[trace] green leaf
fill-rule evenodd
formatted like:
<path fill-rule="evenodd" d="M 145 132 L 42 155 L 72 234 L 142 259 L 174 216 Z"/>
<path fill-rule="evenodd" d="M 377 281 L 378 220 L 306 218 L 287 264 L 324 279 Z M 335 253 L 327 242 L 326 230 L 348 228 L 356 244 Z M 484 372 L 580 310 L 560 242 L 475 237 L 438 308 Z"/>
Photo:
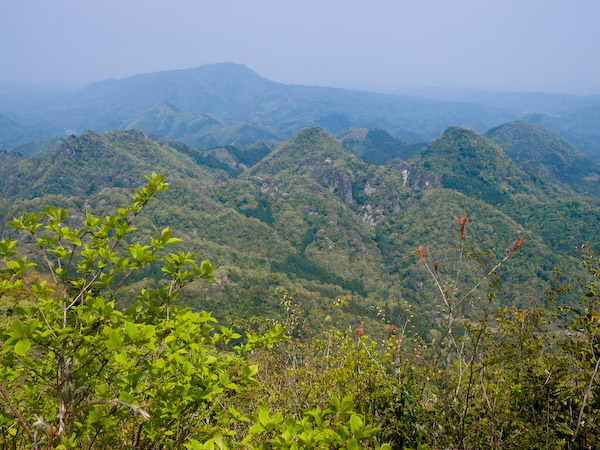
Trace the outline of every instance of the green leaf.
<path fill-rule="evenodd" d="M 347 447 L 348 450 L 359 450 L 359 444 L 357 440 L 355 439 L 353 439 L 348 442 Z"/>
<path fill-rule="evenodd" d="M 132 340 L 136 339 L 138 335 L 138 331 L 136 326 L 134 323 L 128 322 L 126 323 L 125 324 L 125 329 L 129 338 Z"/>
<path fill-rule="evenodd" d="M 224 450 L 222 449 L 227 449 L 227 444 L 226 446 L 225 440 L 223 436 L 219 434 L 216 434 L 213 439 L 219 449 Z"/>
<path fill-rule="evenodd" d="M 13 331 L 12 335 L 16 338 L 27 338 L 26 329 L 22 321 L 18 319 L 16 319 L 12 322 L 11 327 Z"/>
<path fill-rule="evenodd" d="M 127 366 L 129 362 L 129 360 L 125 351 L 121 351 L 119 352 L 115 352 L 114 357 L 115 361 L 118 363 L 124 365 L 122 366 Z"/>
<path fill-rule="evenodd" d="M 110 333 L 109 338 L 106 344 L 107 349 L 112 350 L 114 350 L 118 348 L 123 344 L 124 340 L 122 334 L 117 330 L 112 330 Z"/>
<path fill-rule="evenodd" d="M 350 419 L 350 424 L 351 432 L 355 435 L 362 435 L 362 431 L 364 427 L 364 423 L 360 417 L 356 415 L 352 415 Z"/>
<path fill-rule="evenodd" d="M 267 408 L 269 407 L 263 405 L 259 408 L 258 415 L 258 421 L 261 425 L 265 425 L 270 422 L 269 421 L 269 416 L 270 408 Z"/>
<path fill-rule="evenodd" d="M 204 450 L 204 447 L 202 443 L 195 439 L 188 439 L 185 444 L 184 443 L 186 449 L 193 450 Z"/>
<path fill-rule="evenodd" d="M 556 428 L 558 432 L 571 436 L 575 435 L 574 434 L 574 432 L 568 427 L 564 425 L 558 425 Z"/>
<path fill-rule="evenodd" d="M 222 386 L 227 386 L 225 385 L 229 384 L 229 378 L 226 372 L 225 373 L 224 371 L 219 373 L 219 381 Z"/>
<path fill-rule="evenodd" d="M 202 261 L 200 269 L 201 269 L 201 276 L 202 278 L 216 280 L 216 278 L 210 275 L 214 269 L 214 268 L 210 263 L 208 260 L 203 260 L 205 261 Z"/>
<path fill-rule="evenodd" d="M 31 343 L 29 339 L 21 339 L 21 340 L 17 342 L 14 348 L 14 352 L 19 355 L 22 356 L 26 356 L 27 351 L 31 348 Z"/>
<path fill-rule="evenodd" d="M 45 211 L 49 218 L 50 217 L 54 222 L 55 220 L 58 224 L 59 223 L 63 222 L 66 218 L 68 214 L 68 211 L 60 208 L 48 207 L 47 206 Z"/>

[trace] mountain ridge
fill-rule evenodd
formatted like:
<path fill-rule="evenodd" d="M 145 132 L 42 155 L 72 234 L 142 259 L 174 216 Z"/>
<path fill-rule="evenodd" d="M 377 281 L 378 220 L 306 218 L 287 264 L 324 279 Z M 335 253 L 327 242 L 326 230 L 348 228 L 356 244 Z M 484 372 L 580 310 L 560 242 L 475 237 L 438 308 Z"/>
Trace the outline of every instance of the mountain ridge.
<path fill-rule="evenodd" d="M 386 129 L 397 137 L 408 140 L 426 141 L 435 137 L 446 127 L 458 121 L 476 127 L 482 132 L 494 125 L 510 120 L 513 116 L 493 107 L 452 103 L 411 96 L 389 95 L 332 88 L 282 84 L 266 79 L 242 65 L 222 63 L 189 69 L 140 74 L 118 80 L 101 81 L 33 109 L 19 112 L 26 120 L 37 123 L 47 122 L 53 124 L 53 134 L 60 134 L 66 129 L 83 131 L 89 129 L 102 132 L 117 128 L 124 128 L 162 101 L 177 107 L 183 113 L 206 114 L 231 126 L 241 122 L 261 128 L 276 134 L 278 140 L 283 141 L 305 127 L 316 125 L 331 127 L 329 131 L 336 132 L 349 126 L 360 126 Z M 190 142 L 196 135 L 172 132 L 169 138 Z M 224 137 L 217 145 L 232 144 Z M 146 133 L 153 134 L 153 130 L 145 129 Z"/>
<path fill-rule="evenodd" d="M 411 143 L 431 142 L 451 125 L 469 126 L 482 133 L 505 122 L 527 118 L 545 125 L 572 141 L 590 158 L 600 159 L 600 135 L 595 126 L 600 97 L 579 97 L 543 94 L 496 93 L 418 96 L 413 93 L 378 93 L 326 87 L 285 84 L 266 79 L 244 65 L 231 63 L 217 63 L 188 69 L 164 71 L 96 82 L 78 91 L 53 95 L 39 95 L 37 100 L 27 96 L 0 96 L 0 115 L 17 119 L 18 126 L 0 130 L 0 149 L 9 149 L 15 146 L 54 135 L 66 137 L 68 130 L 77 133 L 90 129 L 100 132 L 131 127 L 148 116 L 158 103 L 164 102 L 176 108 L 178 117 L 174 127 L 143 128 L 148 135 L 164 135 L 169 139 L 197 146 L 229 145 L 241 142 L 249 144 L 268 138 L 282 142 L 305 127 L 320 126 L 335 134 L 346 128 L 353 127 L 385 130 L 398 139 Z M 208 132 L 194 129 L 203 115 L 213 117 L 220 125 Z M 537 109 L 524 110 L 526 104 Z M 244 126 L 250 131 L 244 136 Z"/>
<path fill-rule="evenodd" d="M 485 136 L 497 143 L 516 163 L 532 176 L 536 178 L 551 179 L 557 184 L 565 185 L 574 190 L 594 195 L 600 197 L 600 165 L 588 159 L 580 151 L 559 135 L 533 122 L 518 121 L 501 125 L 488 131 Z"/>
<path fill-rule="evenodd" d="M 308 318 L 320 324 L 329 306 L 340 296 L 355 299 L 345 312 L 352 324 L 375 324 L 373 308 L 388 309 L 393 320 L 400 320 L 412 311 L 419 313 L 419 327 L 424 327 L 437 299 L 434 288 L 411 251 L 421 245 L 438 262 L 441 275 L 451 272 L 458 234 L 452 217 L 469 214 L 468 239 L 501 256 L 518 235 L 528 241 L 510 267 L 502 272 L 508 283 L 506 297 L 517 303 L 527 302 L 550 279 L 555 265 L 561 263 L 570 269 L 576 266 L 572 248 L 592 236 L 600 219 L 600 210 L 573 197 L 562 198 L 533 184 L 511 185 L 510 175 L 525 173 L 510 166 L 500 147 L 469 129 L 451 128 L 412 162 L 397 160 L 384 165 L 374 165 L 358 158 L 331 134 L 316 126 L 299 132 L 276 149 L 255 149 L 269 155 L 237 174 L 208 164 L 205 151 L 152 141 L 136 130 L 119 130 L 100 135 L 92 131 L 68 139 L 59 149 L 34 158 L 2 153 L 0 203 L 6 206 L 1 215 L 6 220 L 24 210 L 37 211 L 47 204 L 72 208 L 80 219 L 87 208 L 105 214 L 128 198 L 127 192 L 143 180 L 143 175 L 152 171 L 165 171 L 172 187 L 140 216 L 141 224 L 169 227 L 186 241 L 186 250 L 196 252 L 220 266 L 216 273 L 222 282 L 210 288 L 192 288 L 182 301 L 194 308 L 210 307 L 220 317 L 233 314 L 243 317 L 278 313 L 274 289 L 281 286 L 296 294 Z M 449 185 L 444 177 L 449 165 L 442 160 L 428 168 L 422 163 L 441 151 L 494 155 L 504 166 L 477 167 L 490 192 L 501 189 L 502 201 L 490 203 L 484 196 Z M 222 163 L 240 162 L 239 154 L 253 161 L 261 158 L 226 148 L 219 151 Z M 475 279 L 478 265 L 474 263 L 468 277 Z M 561 222 L 560 216 L 570 217 L 569 223 Z"/>

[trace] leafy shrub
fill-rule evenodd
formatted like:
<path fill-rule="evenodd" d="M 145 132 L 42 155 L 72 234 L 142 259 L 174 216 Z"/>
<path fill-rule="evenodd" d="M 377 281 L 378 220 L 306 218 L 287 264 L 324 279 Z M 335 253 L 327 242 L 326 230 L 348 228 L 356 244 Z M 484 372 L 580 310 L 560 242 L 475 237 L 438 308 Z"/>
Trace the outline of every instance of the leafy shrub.
<path fill-rule="evenodd" d="M 186 285 L 197 279 L 211 280 L 213 268 L 207 260 L 197 265 L 193 255 L 185 252 L 167 253 L 166 248 L 178 242 L 168 227 L 157 231 L 146 243 L 132 242 L 133 222 L 149 201 L 168 186 L 162 175 L 153 174 L 145 187 L 135 192 L 131 205 L 118 210 L 117 214 L 100 218 L 87 214 L 81 227 L 71 229 L 64 224 L 68 214 L 66 210 L 48 207 L 42 215 L 25 214 L 9 223 L 16 231 L 31 235 L 47 267 L 50 279 L 25 275 L 35 264 L 19 254 L 17 241 L 7 239 L 0 241 L 0 295 L 5 302 L 15 295 L 29 298 L 13 308 L 10 326 L 0 330 L 2 345 L 0 364 L 0 428 L 2 448 L 63 449 L 112 449 L 238 448 L 314 448 L 358 448 L 358 442 L 371 443 L 378 429 L 364 423 L 358 415 L 352 412 L 350 399 L 343 399 L 341 413 L 334 409 L 307 411 L 301 419 L 284 419 L 283 412 L 270 413 L 264 408 L 244 404 L 238 392 L 260 388 L 255 378 L 259 367 L 248 362 L 247 355 L 258 348 L 268 348 L 284 336 L 286 329 L 274 323 L 264 335 L 248 334 L 245 341 L 234 346 L 241 336 L 227 327 L 214 325 L 215 320 L 208 312 L 194 312 L 176 305 L 177 294 Z M 115 300 L 134 273 L 144 267 L 159 264 L 164 278 L 154 289 L 144 288 L 131 306 L 121 311 L 115 308 Z M 240 407 L 248 409 L 248 416 L 237 411 Z M 334 397 L 332 405 L 341 404 Z"/>

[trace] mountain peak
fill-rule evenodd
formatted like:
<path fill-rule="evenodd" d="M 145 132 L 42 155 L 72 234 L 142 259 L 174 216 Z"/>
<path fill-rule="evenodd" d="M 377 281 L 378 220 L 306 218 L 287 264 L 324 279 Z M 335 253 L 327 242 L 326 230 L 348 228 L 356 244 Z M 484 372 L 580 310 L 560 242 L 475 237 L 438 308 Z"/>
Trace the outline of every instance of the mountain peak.
<path fill-rule="evenodd" d="M 221 62 L 223 63 L 206 64 L 194 68 L 177 71 L 168 71 L 163 73 L 167 73 L 179 74 L 183 78 L 189 73 L 199 81 L 204 82 L 211 81 L 216 82 L 220 81 L 225 82 L 232 80 L 244 80 L 253 81 L 262 80 L 267 81 L 256 72 L 248 67 L 244 64 L 238 64 L 230 62 Z"/>
<path fill-rule="evenodd" d="M 338 138 L 348 150 L 360 157 L 367 162 L 375 164 L 385 164 L 395 159 L 407 160 L 412 158 L 422 150 L 425 144 L 413 144 L 404 142 L 396 138 L 386 131 L 381 129 L 353 128 L 348 128 L 338 134 Z"/>
<path fill-rule="evenodd" d="M 323 139 L 330 140 L 332 139 L 337 141 L 334 136 L 319 126 L 314 126 L 303 129 L 296 134 L 292 139 L 296 140 L 315 139 Z"/>
<path fill-rule="evenodd" d="M 483 137 L 472 128 L 464 126 L 451 126 L 446 129 L 438 139 L 438 140 L 450 138 L 466 138 L 477 139 Z"/>
<path fill-rule="evenodd" d="M 599 196 L 600 190 L 598 183 L 600 179 L 600 166 L 586 158 L 580 151 L 559 135 L 533 122 L 521 121 L 513 121 L 489 130 L 485 135 L 497 144 L 530 175 L 534 178 L 555 182 L 567 184 L 570 188 Z"/>
<path fill-rule="evenodd" d="M 488 139 L 481 135 L 471 128 L 460 126 L 453 126 L 446 129 L 442 135 L 428 146 L 424 153 L 426 154 L 444 152 L 453 152 L 458 157 L 468 157 L 475 158 L 481 162 L 489 157 L 494 157 L 507 158 L 501 148 Z"/>
<path fill-rule="evenodd" d="M 530 192 L 537 191 L 528 175 L 520 169 L 516 165 L 503 151 L 498 145 L 469 128 L 465 127 L 450 127 L 436 140 L 429 145 L 417 158 L 417 164 L 438 174 L 444 187 L 455 189 L 469 196 L 483 200 L 490 204 L 495 205 L 505 202 L 512 193 Z"/>
<path fill-rule="evenodd" d="M 301 173 L 309 173 L 319 167 L 341 168 L 358 163 L 358 159 L 347 150 L 343 146 L 334 136 L 318 126 L 314 126 L 302 130 L 280 146 L 256 166 L 255 172 L 273 175 L 281 171 L 288 170 Z"/>
<path fill-rule="evenodd" d="M 188 70 L 199 71 L 203 71 L 210 72 L 208 71 L 219 72 L 226 72 L 224 71 L 232 72 L 252 74 L 258 75 L 256 72 L 249 68 L 244 64 L 240 64 L 232 62 L 220 62 L 218 63 L 204 64 Z"/>
<path fill-rule="evenodd" d="M 512 158 L 517 161 L 522 160 L 534 159 L 543 160 L 559 158 L 565 160 L 580 159 L 584 157 L 576 148 L 558 134 L 547 129 L 533 122 L 527 121 L 514 121 L 503 124 L 490 130 L 486 133 L 487 137 L 501 146 L 506 153 Z"/>

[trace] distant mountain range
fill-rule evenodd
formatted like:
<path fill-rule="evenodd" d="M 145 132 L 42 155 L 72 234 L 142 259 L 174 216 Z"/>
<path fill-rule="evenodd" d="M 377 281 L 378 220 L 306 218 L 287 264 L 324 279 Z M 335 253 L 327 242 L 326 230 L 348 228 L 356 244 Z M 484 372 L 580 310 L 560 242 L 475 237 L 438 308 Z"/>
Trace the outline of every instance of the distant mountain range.
<path fill-rule="evenodd" d="M 457 91 L 425 90 L 410 94 L 382 94 L 333 88 L 287 85 L 265 79 L 243 65 L 221 63 L 185 70 L 177 70 L 137 75 L 118 80 L 108 80 L 92 84 L 77 92 L 38 96 L 0 95 L 0 149 L 11 150 L 20 145 L 22 153 L 34 153 L 49 146 L 38 142 L 55 136 L 62 138 L 89 130 L 103 132 L 115 129 L 138 129 L 147 135 L 181 141 L 198 149 L 228 145 L 245 146 L 260 141 L 283 141 L 305 127 L 318 126 L 334 134 L 349 128 L 383 129 L 404 143 L 427 143 L 439 136 L 449 126 L 468 126 L 481 133 L 507 122 L 526 118 L 557 132 L 574 144 L 589 158 L 600 160 L 600 98 L 542 94 L 494 93 L 476 91 Z"/>

